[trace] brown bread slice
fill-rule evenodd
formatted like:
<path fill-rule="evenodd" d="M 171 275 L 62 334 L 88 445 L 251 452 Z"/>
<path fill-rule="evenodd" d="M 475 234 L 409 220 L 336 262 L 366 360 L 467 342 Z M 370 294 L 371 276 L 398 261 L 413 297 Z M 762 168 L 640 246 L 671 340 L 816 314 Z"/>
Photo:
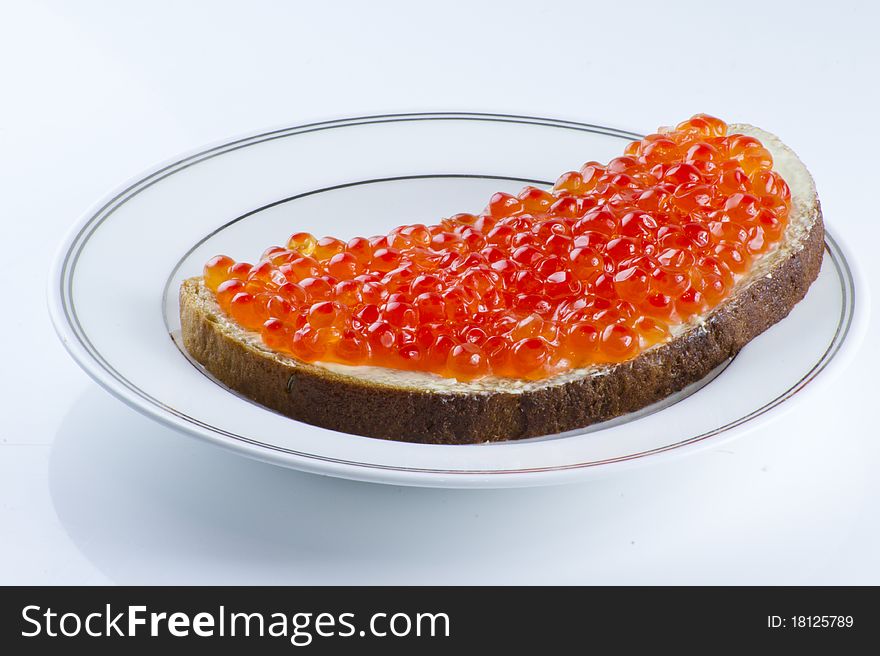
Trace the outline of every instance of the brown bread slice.
<path fill-rule="evenodd" d="M 467 383 L 419 372 L 405 372 L 385 368 L 306 363 L 268 350 L 257 335 L 228 321 L 200 277 L 184 281 L 179 292 L 183 343 L 188 352 L 222 383 L 255 401 L 294 419 L 335 430 L 373 437 L 424 443 L 461 444 L 524 438 L 571 430 L 632 412 L 658 401 L 702 378 L 759 334 L 785 317 L 803 297 L 819 272 L 824 250 L 824 232 L 821 211 L 812 177 L 796 155 L 775 136 L 749 125 L 731 125 L 728 132 L 749 134 L 761 140 L 774 157 L 774 168 L 786 180 L 792 191 L 792 213 L 781 244 L 757 260 L 729 298 L 706 315 L 681 326 L 672 340 L 647 350 L 629 362 L 573 370 L 541 381 L 515 381 L 489 378 Z"/>

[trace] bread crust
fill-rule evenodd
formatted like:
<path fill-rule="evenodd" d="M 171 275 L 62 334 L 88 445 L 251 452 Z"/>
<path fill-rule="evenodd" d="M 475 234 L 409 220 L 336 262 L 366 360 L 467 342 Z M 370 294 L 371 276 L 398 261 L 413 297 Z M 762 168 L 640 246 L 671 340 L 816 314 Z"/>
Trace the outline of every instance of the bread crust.
<path fill-rule="evenodd" d="M 225 318 L 200 277 L 184 281 L 179 292 L 182 336 L 185 349 L 222 383 L 258 403 L 297 420 L 338 431 L 379 438 L 421 443 L 463 444 L 528 438 L 576 429 L 632 412 L 658 401 L 703 378 L 759 334 L 788 315 L 819 274 L 824 252 L 824 229 L 819 201 L 813 196 L 808 207 L 807 235 L 765 274 L 746 285 L 712 311 L 703 322 L 670 341 L 642 353 L 634 359 L 564 383 L 539 386 L 516 392 L 500 390 L 469 393 L 400 387 L 342 374 L 321 366 L 303 362 L 266 350 Z"/>

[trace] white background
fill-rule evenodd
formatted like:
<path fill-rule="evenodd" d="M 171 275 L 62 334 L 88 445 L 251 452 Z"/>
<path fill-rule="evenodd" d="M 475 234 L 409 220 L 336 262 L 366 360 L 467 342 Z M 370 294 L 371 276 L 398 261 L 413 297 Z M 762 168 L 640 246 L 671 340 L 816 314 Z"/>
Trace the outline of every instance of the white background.
<path fill-rule="evenodd" d="M 448 491 L 386 487 L 317 477 L 250 461 L 173 433 L 130 410 L 98 388 L 70 359 L 54 336 L 45 307 L 46 274 L 58 243 L 70 224 L 104 193 L 153 164 L 189 149 L 259 128 L 373 113 L 449 110 L 519 113 L 592 122 L 643 132 L 703 111 L 775 131 L 801 155 L 817 179 L 829 230 L 849 244 L 867 281 L 880 282 L 877 173 L 880 54 L 877 5 L 869 2 L 738 2 L 734 4 L 657 2 L 329 2 L 3 2 L 0 6 L 0 241 L 3 288 L 0 333 L 0 583 L 795 583 L 880 583 L 880 434 L 876 414 L 878 351 L 874 321 L 853 365 L 776 422 L 719 449 L 585 484 L 551 488 L 489 491 Z"/>

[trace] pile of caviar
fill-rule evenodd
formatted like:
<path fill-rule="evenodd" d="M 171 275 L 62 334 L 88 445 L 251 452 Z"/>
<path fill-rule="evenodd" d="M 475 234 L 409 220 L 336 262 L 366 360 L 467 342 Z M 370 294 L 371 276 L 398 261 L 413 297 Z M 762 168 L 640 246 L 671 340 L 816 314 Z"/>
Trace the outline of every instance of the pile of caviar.
<path fill-rule="evenodd" d="M 626 147 L 624 154 L 605 165 L 594 162 L 562 175 L 550 191 L 528 186 L 518 194 L 496 193 L 481 214 L 458 214 L 433 225 L 403 225 L 382 236 L 344 240 L 298 232 L 284 246 L 268 248 L 255 266 L 218 255 L 206 264 L 203 277 L 222 308 L 237 324 L 259 333 L 267 347 L 309 362 L 319 361 L 423 371 L 467 381 L 492 376 L 521 379 L 541 379 L 572 368 L 624 361 L 670 337 L 670 329 L 721 303 L 754 260 L 780 240 L 790 211 L 790 192 L 784 180 L 772 170 L 772 155 L 753 137 L 728 133 L 724 121 L 698 114 L 673 129 L 666 128 Z"/>

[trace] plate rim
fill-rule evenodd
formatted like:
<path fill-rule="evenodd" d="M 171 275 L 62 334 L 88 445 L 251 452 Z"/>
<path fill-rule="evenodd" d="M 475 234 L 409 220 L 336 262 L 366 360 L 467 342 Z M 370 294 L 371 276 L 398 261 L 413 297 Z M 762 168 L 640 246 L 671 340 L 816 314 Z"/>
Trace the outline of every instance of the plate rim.
<path fill-rule="evenodd" d="M 865 330 L 868 301 L 867 287 L 846 246 L 826 232 L 825 250 L 830 254 L 844 292 L 844 317 L 824 354 L 800 380 L 769 403 L 728 424 L 672 444 L 611 459 L 534 468 L 477 470 L 447 470 L 366 463 L 293 450 L 240 436 L 190 417 L 141 390 L 100 358 L 98 348 L 88 345 L 82 327 L 78 331 L 70 316 L 68 301 L 77 259 L 89 237 L 111 213 L 112 209 L 176 172 L 209 159 L 253 144 L 319 130 L 379 123 L 436 120 L 494 121 L 572 129 L 625 138 L 640 138 L 640 134 L 596 124 L 513 114 L 497 114 L 481 112 L 413 112 L 342 118 L 251 132 L 193 149 L 154 166 L 124 182 L 89 208 L 71 227 L 56 252 L 48 282 L 49 311 L 56 332 L 71 356 L 93 379 L 117 398 L 160 423 L 249 457 L 310 472 L 376 482 L 430 486 L 481 487 L 550 484 L 580 478 L 584 471 L 609 472 L 684 454 L 724 442 L 764 423 L 753 421 L 762 415 L 767 421 L 790 408 L 789 400 L 830 367 L 839 368 L 849 361 Z"/>

